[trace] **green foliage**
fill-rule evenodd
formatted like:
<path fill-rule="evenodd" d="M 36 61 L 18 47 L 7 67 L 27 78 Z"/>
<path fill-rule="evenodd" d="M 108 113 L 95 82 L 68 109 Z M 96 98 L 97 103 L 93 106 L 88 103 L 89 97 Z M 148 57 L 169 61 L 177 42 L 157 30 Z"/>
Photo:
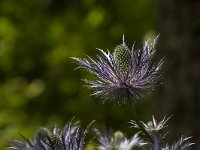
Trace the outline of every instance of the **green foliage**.
<path fill-rule="evenodd" d="M 62 124 L 74 116 L 79 118 L 84 125 L 94 119 L 98 119 L 97 124 L 105 122 L 106 125 L 121 129 L 126 126 L 125 122 L 131 118 L 123 107 L 119 110 L 108 105 L 99 105 L 100 102 L 93 100 L 94 98 L 89 96 L 89 91 L 84 88 L 80 79 L 90 75 L 82 74 L 79 71 L 73 72 L 74 65 L 68 57 L 75 56 L 79 56 L 85 53 L 89 55 L 96 53 L 95 47 L 105 48 L 114 47 L 115 43 L 119 43 L 119 40 L 124 33 L 130 41 L 136 40 L 141 41 L 143 37 L 140 37 L 153 30 L 153 15 L 154 11 L 153 0 L 123 0 L 109 1 L 105 0 L 101 1 L 93 0 L 72 1 L 60 0 L 39 0 L 31 1 L 23 0 L 19 1 L 13 0 L 1 0 L 0 3 L 0 145 L 5 144 L 7 140 L 16 138 L 19 132 L 30 138 L 36 128 L 44 125 L 49 126 L 55 123 Z M 143 110 L 144 115 L 149 110 Z"/>

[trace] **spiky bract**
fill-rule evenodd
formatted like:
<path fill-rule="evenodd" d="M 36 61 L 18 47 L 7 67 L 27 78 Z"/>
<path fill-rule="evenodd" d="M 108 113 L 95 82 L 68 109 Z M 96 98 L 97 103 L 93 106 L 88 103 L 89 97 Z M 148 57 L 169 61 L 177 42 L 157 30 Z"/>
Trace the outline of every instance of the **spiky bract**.
<path fill-rule="evenodd" d="M 88 86 L 94 90 L 93 95 L 101 97 L 105 101 L 115 100 L 119 103 L 126 103 L 130 96 L 138 98 L 140 94 L 147 91 L 152 90 L 160 78 L 160 73 L 161 67 L 163 63 L 163 58 L 158 63 L 154 63 L 152 59 L 153 59 L 155 50 L 155 46 L 157 41 L 157 36 L 152 43 L 145 42 L 145 43 L 141 50 L 136 50 L 133 45 L 131 51 L 125 43 L 123 38 L 123 43 L 115 48 L 112 54 L 109 50 L 107 53 L 100 49 L 100 53 L 95 60 L 88 56 L 84 59 L 73 57 L 72 58 L 77 62 L 79 66 L 78 68 L 82 68 L 87 70 L 93 74 L 96 75 L 97 79 L 92 81 L 88 80 L 85 80 Z"/>
<path fill-rule="evenodd" d="M 72 121 L 66 125 L 64 129 L 53 128 L 53 130 L 51 131 L 45 128 L 40 128 L 36 133 L 36 135 L 34 139 L 33 140 L 29 140 L 22 136 L 23 141 L 17 141 L 19 140 L 11 141 L 9 148 L 13 150 L 82 150 L 86 148 L 87 142 L 85 142 L 85 138 L 89 128 L 91 124 L 84 130 L 81 130 L 78 122 L 74 122 Z"/>

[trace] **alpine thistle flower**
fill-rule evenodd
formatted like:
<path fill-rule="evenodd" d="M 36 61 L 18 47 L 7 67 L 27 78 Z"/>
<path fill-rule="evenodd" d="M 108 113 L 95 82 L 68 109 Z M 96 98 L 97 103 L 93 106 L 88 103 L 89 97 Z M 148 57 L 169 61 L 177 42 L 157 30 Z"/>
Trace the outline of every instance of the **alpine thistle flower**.
<path fill-rule="evenodd" d="M 168 145 L 167 145 L 163 148 L 161 149 L 164 150 L 190 150 L 191 146 L 192 145 L 195 143 L 192 143 L 188 140 L 192 137 L 185 137 L 181 136 L 181 138 L 176 142 L 174 142 L 174 144 L 170 146 Z"/>
<path fill-rule="evenodd" d="M 170 117 L 166 118 L 165 116 L 160 122 L 157 122 L 153 115 L 152 120 L 153 121 L 149 121 L 146 125 L 144 122 L 141 122 L 145 129 L 154 139 L 154 144 L 153 142 L 154 148 L 154 150 L 188 150 L 192 147 L 189 147 L 195 143 L 192 143 L 188 140 L 192 137 L 187 137 L 181 136 L 181 138 L 177 141 L 175 142 L 171 145 L 166 144 L 165 140 L 164 140 L 167 133 L 161 133 L 161 130 L 166 127 L 168 126 L 166 124 Z M 131 121 L 132 126 L 130 127 L 139 128 L 140 128 L 136 122 L 135 121 Z"/>
<path fill-rule="evenodd" d="M 141 122 L 145 129 L 150 135 L 157 134 L 159 133 L 159 131 L 168 126 L 166 124 L 167 122 L 170 118 L 171 117 L 166 118 L 165 116 L 162 121 L 158 122 L 155 120 L 154 116 L 152 116 L 152 121 L 149 121 L 147 124 L 141 121 Z M 129 122 L 133 125 L 130 127 L 139 128 L 140 128 L 136 122 L 137 121 L 132 120 Z"/>
<path fill-rule="evenodd" d="M 115 100 L 119 103 L 126 103 L 130 97 L 134 97 L 139 98 L 140 94 L 149 90 L 152 90 L 160 77 L 159 73 L 161 69 L 163 62 L 162 58 L 158 63 L 154 63 L 152 59 L 153 59 L 155 50 L 155 46 L 157 42 L 158 37 L 156 37 L 152 43 L 145 42 L 141 50 L 136 50 L 133 45 L 131 51 L 124 41 L 124 35 L 123 38 L 123 43 L 115 47 L 113 54 L 109 51 L 105 52 L 99 48 L 100 53 L 95 60 L 88 56 L 84 59 L 76 58 L 77 57 L 72 57 L 76 62 L 80 66 L 76 68 L 80 68 L 85 69 L 95 75 L 97 78 L 95 81 L 85 80 L 86 84 L 94 91 L 92 95 L 99 96 L 105 101 Z"/>
<path fill-rule="evenodd" d="M 97 150 L 130 150 L 134 149 L 141 150 L 143 149 L 145 144 L 147 144 L 137 135 L 139 134 L 135 134 L 131 139 L 127 139 L 122 132 L 118 131 L 113 134 L 109 133 L 103 133 L 99 132 L 97 129 L 95 130 L 96 132 L 99 143 L 98 147 L 97 145 Z"/>
<path fill-rule="evenodd" d="M 33 140 L 29 140 L 22 136 L 21 135 L 23 142 L 17 140 L 13 141 L 12 140 L 9 148 L 13 150 L 81 150 L 85 149 L 85 148 L 87 144 L 85 141 L 85 138 L 87 134 L 89 128 L 92 123 L 91 122 L 85 130 L 81 130 L 79 124 L 79 122 L 72 122 L 72 121 L 66 125 L 64 129 L 61 130 L 57 128 L 53 128 L 53 130 L 51 131 L 45 128 L 40 128 L 36 133 L 36 135 L 34 139 Z"/>

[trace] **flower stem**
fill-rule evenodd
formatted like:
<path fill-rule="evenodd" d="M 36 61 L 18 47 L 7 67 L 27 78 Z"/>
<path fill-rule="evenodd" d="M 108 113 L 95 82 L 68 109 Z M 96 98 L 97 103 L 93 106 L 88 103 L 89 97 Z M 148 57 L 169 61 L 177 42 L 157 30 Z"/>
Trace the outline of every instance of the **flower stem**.
<path fill-rule="evenodd" d="M 130 111 L 133 117 L 133 119 L 134 119 L 141 130 L 152 143 L 154 144 L 154 141 L 152 137 L 146 130 L 142 124 L 139 120 L 137 115 L 136 112 L 135 107 L 130 98 L 129 99 L 128 101 L 129 105 Z"/>
<path fill-rule="evenodd" d="M 156 135 L 153 136 L 154 142 L 154 150 L 159 150 L 160 148 L 159 149 L 159 144 L 158 139 Z"/>

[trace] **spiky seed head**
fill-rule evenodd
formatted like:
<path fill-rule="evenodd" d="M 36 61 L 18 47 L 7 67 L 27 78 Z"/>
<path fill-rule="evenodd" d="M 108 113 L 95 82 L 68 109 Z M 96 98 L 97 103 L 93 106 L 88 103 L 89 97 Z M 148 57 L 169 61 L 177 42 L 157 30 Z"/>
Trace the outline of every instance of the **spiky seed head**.
<path fill-rule="evenodd" d="M 118 71 L 121 75 L 125 76 L 127 75 L 131 65 L 131 56 L 129 48 L 123 43 L 124 44 L 119 45 L 118 44 L 114 50 L 114 53 L 113 54 L 115 63 Z"/>
<path fill-rule="evenodd" d="M 51 145 L 52 143 L 51 148 L 54 150 L 64 150 L 64 148 L 63 144 L 58 135 L 52 135 L 51 138 L 51 143 L 52 141 Z"/>

